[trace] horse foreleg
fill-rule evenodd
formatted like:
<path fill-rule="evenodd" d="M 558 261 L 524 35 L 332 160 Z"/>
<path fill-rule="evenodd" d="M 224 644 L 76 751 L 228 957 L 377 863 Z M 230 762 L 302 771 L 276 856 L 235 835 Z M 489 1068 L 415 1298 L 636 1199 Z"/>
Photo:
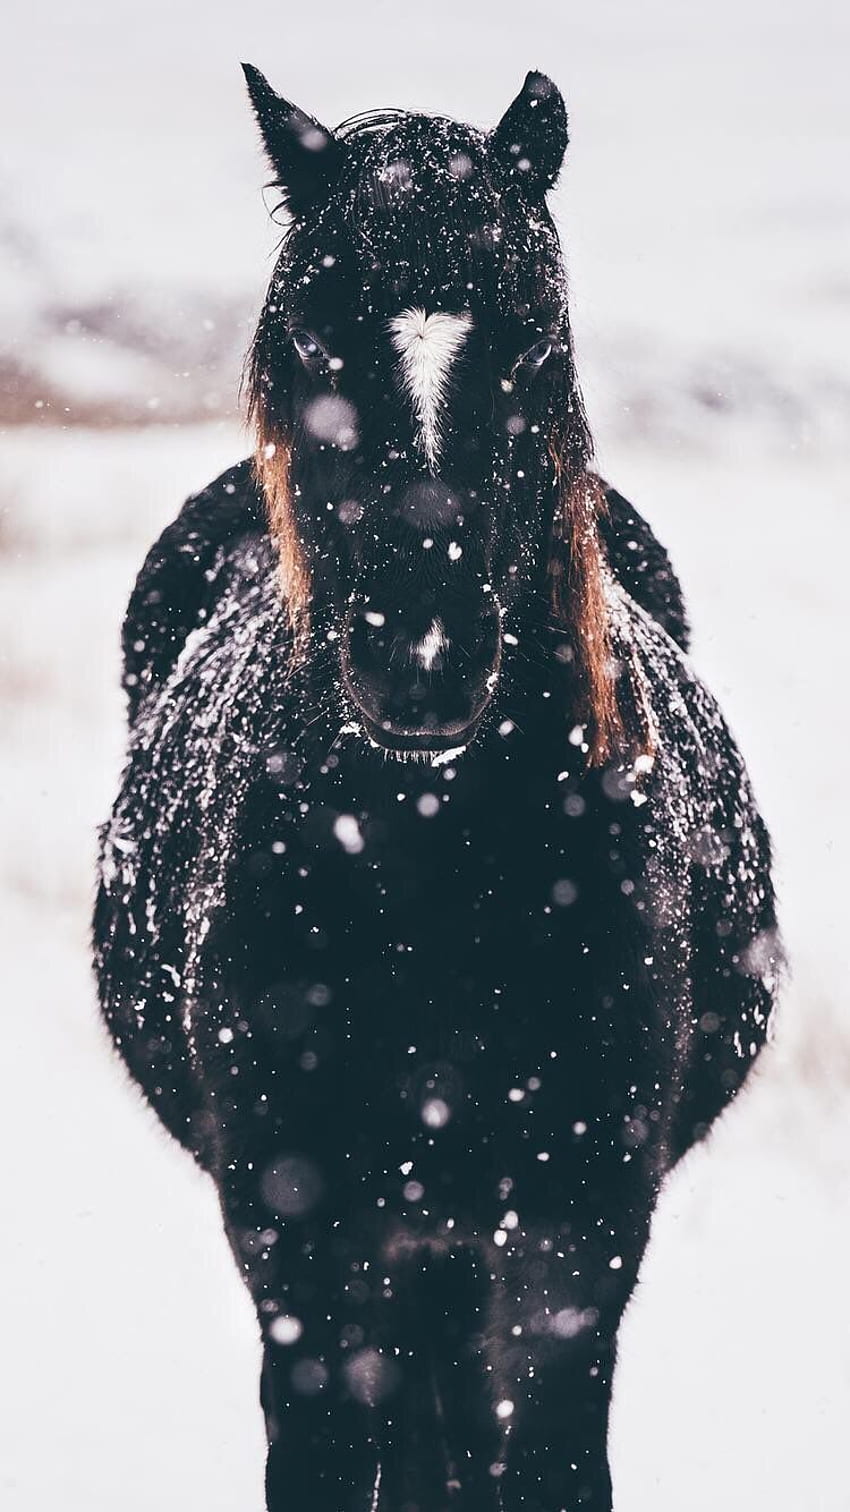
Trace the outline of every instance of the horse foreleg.
<path fill-rule="evenodd" d="M 574 1508 L 589 1512 L 611 1512 L 612 1493 L 607 1454 L 607 1439 L 615 1339 L 594 1328 L 590 1338 L 580 1341 L 563 1341 L 553 1350 L 522 1393 L 524 1400 L 508 1428 L 505 1471 L 500 1484 L 503 1512 L 573 1512 Z"/>
<path fill-rule="evenodd" d="M 217 1174 L 219 1193 L 231 1248 L 255 1303 L 263 1345 L 261 1395 L 268 1440 L 266 1487 L 268 1512 L 372 1512 L 379 1471 L 378 1432 L 384 1400 L 395 1380 L 395 1367 L 380 1349 L 375 1322 L 383 1304 L 381 1275 L 365 1241 L 356 1246 L 345 1237 L 329 1203 L 318 1201 L 310 1208 L 311 1193 L 318 1194 L 319 1170 L 328 1183 L 342 1179 L 327 1160 L 273 1160 L 259 1142 L 237 1152 L 231 1147 Z"/>
<path fill-rule="evenodd" d="M 349 1392 L 343 1371 L 326 1363 L 333 1354 L 309 1319 L 297 1346 L 281 1345 L 277 1340 L 287 1335 L 266 1330 L 261 1390 L 268 1440 L 266 1495 L 268 1512 L 378 1512 L 382 1467 L 377 1438 L 370 1430 L 372 1415 L 366 1406 Z"/>
<path fill-rule="evenodd" d="M 498 1512 L 495 1472 L 501 1433 L 490 1403 L 483 1333 L 490 1281 L 476 1254 L 464 1247 L 441 1251 L 426 1244 L 394 1271 L 394 1305 L 387 1317 L 399 1366 L 398 1389 L 391 1403 L 385 1454 L 385 1499 L 380 1502 L 381 1512 L 443 1512 L 454 1507 L 460 1512 Z"/>
<path fill-rule="evenodd" d="M 617 1330 L 624 1309 L 633 1288 L 645 1241 L 645 1225 L 628 1246 L 621 1238 L 618 1253 L 600 1249 L 597 1229 L 589 1243 L 557 1244 L 543 1257 L 531 1245 L 521 1246 L 519 1255 L 508 1255 L 495 1299 L 493 1352 L 498 1397 L 494 1409 L 506 1427 L 500 1490 L 502 1512 L 612 1512 L 612 1491 L 607 1452 L 608 1427 Z"/>

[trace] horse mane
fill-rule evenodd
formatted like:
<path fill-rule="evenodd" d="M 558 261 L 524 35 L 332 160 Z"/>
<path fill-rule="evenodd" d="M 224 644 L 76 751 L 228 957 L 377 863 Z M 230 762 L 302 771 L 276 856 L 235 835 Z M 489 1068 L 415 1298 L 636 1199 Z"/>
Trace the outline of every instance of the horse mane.
<path fill-rule="evenodd" d="M 568 632 L 573 652 L 573 669 L 577 694 L 576 716 L 579 723 L 584 723 L 589 765 L 601 765 L 624 750 L 628 743 L 618 691 L 605 579 L 607 569 L 598 524 L 606 505 L 601 479 L 587 470 L 572 476 L 565 470 L 556 432 L 549 445 L 557 477 L 557 501 L 548 566 L 549 602 L 554 624 Z"/>
<path fill-rule="evenodd" d="M 411 113 L 396 107 L 384 107 L 379 109 L 358 113 L 346 119 L 334 129 L 334 136 L 344 141 L 376 131 L 380 131 L 409 119 Z"/>
<path fill-rule="evenodd" d="M 291 440 L 276 429 L 269 428 L 267 417 L 253 391 L 249 411 L 258 435 L 254 458 L 254 472 L 256 481 L 266 505 L 270 535 L 277 551 L 283 607 L 290 626 L 295 654 L 303 651 L 309 628 L 309 611 L 311 588 L 309 569 L 298 533 L 292 502 L 290 483 Z"/>

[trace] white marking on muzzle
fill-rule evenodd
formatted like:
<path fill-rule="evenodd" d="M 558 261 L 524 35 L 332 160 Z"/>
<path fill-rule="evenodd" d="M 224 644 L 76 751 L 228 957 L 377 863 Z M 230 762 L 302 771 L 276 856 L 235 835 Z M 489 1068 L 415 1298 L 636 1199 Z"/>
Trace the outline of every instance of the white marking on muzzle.
<path fill-rule="evenodd" d="M 473 322 L 469 313 L 454 314 L 435 312 L 428 316 L 423 308 L 412 307 L 389 321 L 392 344 L 399 356 L 399 372 L 404 389 L 412 403 L 417 429 L 416 442 L 423 452 L 430 471 L 435 473 L 439 460 L 443 436 L 442 414 L 448 393 L 449 375 Z"/>
<path fill-rule="evenodd" d="M 413 647 L 413 653 L 420 666 L 427 671 L 431 671 L 440 652 L 448 649 L 449 642 L 445 635 L 442 623 L 437 617 L 419 644 Z"/>

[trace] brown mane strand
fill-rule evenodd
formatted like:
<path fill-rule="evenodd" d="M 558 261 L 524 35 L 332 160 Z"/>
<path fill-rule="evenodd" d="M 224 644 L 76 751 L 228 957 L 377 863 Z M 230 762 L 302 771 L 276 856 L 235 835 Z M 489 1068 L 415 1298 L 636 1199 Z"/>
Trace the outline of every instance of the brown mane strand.
<path fill-rule="evenodd" d="M 606 506 L 601 481 L 583 468 L 576 474 L 566 449 L 555 435 L 550 450 L 556 473 L 558 502 L 549 567 L 552 612 L 557 622 L 571 632 L 579 697 L 578 716 L 585 725 L 590 765 L 599 766 L 622 752 L 628 743 L 617 693 L 617 680 L 605 583 L 605 562 L 597 523 Z"/>

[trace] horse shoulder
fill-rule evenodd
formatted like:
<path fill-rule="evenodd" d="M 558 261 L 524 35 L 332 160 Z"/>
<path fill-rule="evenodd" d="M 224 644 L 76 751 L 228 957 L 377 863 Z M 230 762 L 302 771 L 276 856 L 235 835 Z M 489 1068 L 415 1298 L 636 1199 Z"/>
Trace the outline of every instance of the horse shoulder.
<path fill-rule="evenodd" d="M 615 489 L 603 483 L 605 506 L 599 520 L 600 534 L 609 566 L 622 587 L 656 620 L 684 651 L 689 648 L 690 632 L 682 588 L 667 551 L 657 538 L 649 524 L 632 504 Z"/>
<path fill-rule="evenodd" d="M 771 877 L 771 844 L 740 749 L 712 693 L 696 674 L 690 662 L 657 622 L 630 598 L 622 594 L 620 633 L 649 697 L 653 726 L 652 770 L 645 783 L 651 848 L 647 865 L 647 903 L 651 910 L 663 889 L 671 890 L 680 900 L 687 927 L 690 1008 L 684 1087 L 671 1144 L 680 1154 L 709 1128 L 714 1118 L 745 1081 L 750 1066 L 766 1038 L 783 971 L 783 949 L 777 925 L 775 895 Z M 661 909 L 661 937 L 675 935 Z"/>
<path fill-rule="evenodd" d="M 190 633 L 205 621 L 216 596 L 216 566 L 226 548 L 248 533 L 265 529 L 263 511 L 249 460 L 243 460 L 187 500 L 176 519 L 163 532 L 147 554 L 131 594 L 122 628 L 123 686 L 127 696 L 131 723 L 149 692 L 167 680 Z"/>

